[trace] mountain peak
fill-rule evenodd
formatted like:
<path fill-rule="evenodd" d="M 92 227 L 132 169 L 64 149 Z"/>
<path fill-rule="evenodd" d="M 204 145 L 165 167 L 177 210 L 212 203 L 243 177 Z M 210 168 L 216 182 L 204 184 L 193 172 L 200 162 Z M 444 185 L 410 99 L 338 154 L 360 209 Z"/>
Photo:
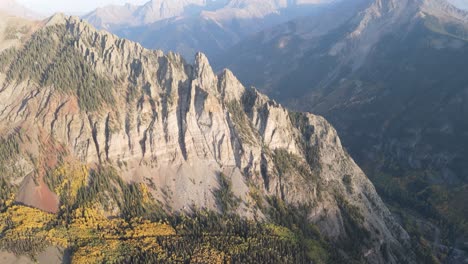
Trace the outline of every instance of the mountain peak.
<path fill-rule="evenodd" d="M 201 52 L 197 52 L 195 56 L 195 65 L 196 69 L 204 68 L 209 67 L 211 67 L 207 56 L 203 53 Z"/>
<path fill-rule="evenodd" d="M 57 13 L 56 13 L 49 18 L 47 19 L 46 26 L 62 25 L 66 24 L 69 17 L 70 16 L 67 16 L 63 13 L 59 12 Z"/>
<path fill-rule="evenodd" d="M 219 78 L 219 90 L 223 97 L 225 101 L 229 102 L 234 101 L 241 101 L 243 94 L 245 94 L 245 88 L 233 73 L 233 72 L 227 69 L 224 69 Z"/>
<path fill-rule="evenodd" d="M 96 26 L 102 28 L 107 28 L 120 25 L 130 25 L 134 26 L 150 24 L 166 19 L 184 15 L 187 13 L 198 12 L 199 9 L 207 4 L 207 0 L 153 0 L 141 5 L 125 5 L 119 6 L 113 5 L 99 8 L 84 16 L 84 18 Z"/>
<path fill-rule="evenodd" d="M 193 78 L 197 86 L 205 90 L 209 93 L 215 95 L 217 94 L 217 77 L 214 73 L 212 68 L 206 55 L 200 52 L 198 52 L 195 57 Z"/>

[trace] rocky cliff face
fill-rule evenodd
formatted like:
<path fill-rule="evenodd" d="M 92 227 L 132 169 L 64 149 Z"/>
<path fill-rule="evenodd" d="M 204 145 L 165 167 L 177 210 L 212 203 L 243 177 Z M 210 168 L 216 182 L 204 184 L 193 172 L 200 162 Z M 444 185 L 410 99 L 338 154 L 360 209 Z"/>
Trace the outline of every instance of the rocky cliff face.
<path fill-rule="evenodd" d="M 176 54 L 148 50 L 137 44 L 97 30 L 78 19 L 57 15 L 49 20 L 21 46 L 4 51 L 0 65 L 0 133 L 2 140 L 14 146 L 11 156 L 0 159 L 3 177 L 19 187 L 18 201 L 49 211 L 57 210 L 57 198 L 43 182 L 48 170 L 63 163 L 80 162 L 91 167 L 114 166 L 125 181 L 146 184 L 153 197 L 159 201 L 168 212 L 190 212 L 196 208 L 222 211 L 213 193 L 219 188 L 219 176 L 223 175 L 232 182 L 233 195 L 242 201 L 233 211 L 245 217 L 259 220 L 268 218 L 256 203 L 269 197 L 275 197 L 290 205 L 307 205 L 309 220 L 318 225 L 322 233 L 335 242 L 356 238 L 355 233 L 366 234 L 359 243 L 359 255 L 373 263 L 399 263 L 405 259 L 411 262 L 411 254 L 405 249 L 407 234 L 395 221 L 364 174 L 342 147 L 336 131 L 324 118 L 310 114 L 293 113 L 253 89 L 246 89 L 228 69 L 216 76 L 204 54 L 197 54 L 193 66 Z M 120 212 L 108 212 L 116 216 Z"/>
<path fill-rule="evenodd" d="M 461 237 L 459 241 L 466 241 L 467 227 L 464 221 L 468 215 L 467 206 L 458 202 L 466 199 L 467 177 L 466 130 L 468 126 L 465 109 L 468 78 L 460 69 L 467 68 L 468 34 L 467 12 L 456 8 L 443 0 L 414 0 L 402 1 L 380 0 L 364 0 L 339 4 L 322 15 L 300 19 L 263 32 L 241 43 L 214 63 L 231 69 L 243 83 L 254 85 L 267 94 L 291 107 L 324 115 L 338 130 L 345 146 L 390 202 L 396 202 L 402 208 L 424 212 L 426 218 L 444 219 L 448 229 L 465 231 L 449 232 L 451 237 Z M 243 65 L 252 65 L 248 69 Z"/>

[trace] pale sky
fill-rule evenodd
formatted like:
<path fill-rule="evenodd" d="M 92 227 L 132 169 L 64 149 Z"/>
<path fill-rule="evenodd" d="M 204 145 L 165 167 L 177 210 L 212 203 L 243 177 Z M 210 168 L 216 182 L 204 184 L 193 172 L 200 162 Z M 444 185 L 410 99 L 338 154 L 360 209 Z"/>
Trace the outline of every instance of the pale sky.
<path fill-rule="evenodd" d="M 83 14 L 93 10 L 98 7 L 105 6 L 111 4 L 123 4 L 128 2 L 134 4 L 140 4 L 150 1 L 148 0 L 16 0 L 21 4 L 26 7 L 35 12 L 46 15 L 50 15 L 57 12 L 62 12 L 75 15 L 79 14 Z"/>

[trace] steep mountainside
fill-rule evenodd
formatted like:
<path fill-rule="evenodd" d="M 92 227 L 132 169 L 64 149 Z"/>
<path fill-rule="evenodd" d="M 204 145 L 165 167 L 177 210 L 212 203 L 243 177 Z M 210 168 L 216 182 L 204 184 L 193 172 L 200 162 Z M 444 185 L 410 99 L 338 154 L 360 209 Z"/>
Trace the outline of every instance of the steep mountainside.
<path fill-rule="evenodd" d="M 343 5 L 321 16 L 298 20 L 261 33 L 238 45 L 223 56 L 215 60 L 217 67 L 230 67 L 246 85 L 254 85 L 273 97 L 293 108 L 322 114 L 334 124 L 342 137 L 345 145 L 388 200 L 422 213 L 424 218 L 434 219 L 453 239 L 460 236 L 466 242 L 468 207 L 462 202 L 467 199 L 468 168 L 467 108 L 468 79 L 464 71 L 468 66 L 468 13 L 457 9 L 442 0 L 368 1 L 355 2 L 354 10 Z M 333 23 L 322 23 L 325 18 L 340 17 Z"/>
<path fill-rule="evenodd" d="M 111 6 L 98 9 L 83 17 L 97 28 L 106 29 L 122 37 L 136 41 L 149 48 L 155 48 L 167 51 L 175 51 L 187 57 L 192 58 L 196 52 L 201 51 L 211 56 L 220 53 L 250 34 L 254 33 L 305 14 L 318 11 L 322 6 L 336 1 L 334 0 L 297 0 L 291 1 L 279 0 L 213 0 L 209 1 L 203 0 L 169 0 L 159 1 L 153 0 L 142 6 Z"/>
<path fill-rule="evenodd" d="M 242 240 L 263 222 L 281 225 L 273 228 L 278 236 L 293 241 L 280 248 L 281 263 L 299 263 L 297 259 L 303 255 L 282 253 L 301 241 L 307 251 L 306 260 L 321 261 L 329 254 L 330 260 L 350 262 L 393 263 L 414 262 L 407 234 L 395 221 L 364 174 L 343 149 L 336 131 L 322 118 L 311 114 L 293 113 L 255 90 L 245 88 L 228 69 L 218 75 L 214 74 L 206 57 L 199 52 L 193 65 L 186 63 L 179 55 L 144 49 L 138 44 L 95 29 L 77 18 L 56 15 L 49 20 L 26 41 L 3 51 L 0 62 L 0 188 L 0 247 L 19 253 L 37 254 L 38 243 L 71 249 L 72 258 L 103 258 L 107 260 L 122 257 L 131 262 L 132 255 L 171 259 L 172 254 L 182 254 L 193 259 L 203 252 L 225 260 L 244 259 L 238 255 L 248 248 L 255 249 L 251 244 L 229 253 L 231 249 L 218 246 L 230 243 L 227 236 L 221 236 L 223 242 L 190 251 L 172 250 L 188 243 L 171 244 L 173 240 L 184 239 L 186 232 L 203 240 L 188 245 L 205 245 L 206 239 L 216 239 L 220 234 L 205 237 L 195 232 L 204 226 L 211 232 L 232 225 L 235 215 L 258 222 L 235 238 Z M 185 217 L 176 221 L 177 231 L 163 223 L 147 222 L 162 219 L 158 215 L 196 214 L 200 211 L 211 211 L 231 215 L 230 219 L 209 229 L 210 223 L 203 215 L 192 219 L 203 222 L 196 226 Z M 269 255 L 270 240 L 278 241 L 277 235 L 261 240 L 263 250 L 248 257 Z M 238 225 L 219 232 L 238 232 Z M 288 234 L 308 229 L 298 237 Z M 324 240 L 311 240 L 311 236 L 321 235 Z M 332 246 L 328 250 L 321 249 L 323 242 Z M 126 247 L 125 255 L 115 255 Z M 41 211 L 19 205 L 31 206 Z"/>

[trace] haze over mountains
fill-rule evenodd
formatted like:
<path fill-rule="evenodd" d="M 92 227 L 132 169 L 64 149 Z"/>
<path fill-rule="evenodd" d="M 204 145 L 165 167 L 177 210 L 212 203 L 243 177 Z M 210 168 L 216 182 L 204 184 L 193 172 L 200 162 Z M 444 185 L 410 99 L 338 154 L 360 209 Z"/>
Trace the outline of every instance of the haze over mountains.
<path fill-rule="evenodd" d="M 401 1 L 383 0 L 371 1 L 364 0 L 342 4 L 319 15 L 295 20 L 262 32 L 240 43 L 221 56 L 214 59 L 217 68 L 229 67 L 247 85 L 253 85 L 290 107 L 323 115 L 335 125 L 346 147 L 390 202 L 400 198 L 403 204 L 427 212 L 425 216 L 446 219 L 456 235 L 467 241 L 467 227 L 468 209 L 465 203 L 459 201 L 467 201 L 468 165 L 467 109 L 468 77 L 465 72 L 468 67 L 468 13 L 454 7 L 442 0 L 415 0 Z"/>
<path fill-rule="evenodd" d="M 453 4 L 454 5 L 459 8 L 468 10 L 468 2 L 465 0 L 450 0 L 449 2 Z"/>
<path fill-rule="evenodd" d="M 210 57 L 220 54 L 240 41 L 252 34 L 298 17 L 320 13 L 324 9 L 340 2 L 344 2 L 354 6 L 354 1 L 340 0 L 303 0 L 289 1 L 283 0 L 279 1 L 275 0 L 188 0 L 178 1 L 172 0 L 154 0 L 140 6 L 129 4 L 121 6 L 110 6 L 99 8 L 83 17 L 97 28 L 108 30 L 122 37 L 136 41 L 148 48 L 153 48 L 181 53 L 184 57 L 191 58 L 196 52 L 201 51 L 205 53 Z M 460 8 L 467 7 L 463 0 L 450 0 Z"/>
<path fill-rule="evenodd" d="M 41 15 L 38 14 L 21 5 L 14 0 L 0 0 L 0 12 L 7 14 L 16 16 L 29 19 L 40 19 Z"/>
<path fill-rule="evenodd" d="M 168 0 L 159 1 L 155 0 L 141 6 L 128 5 L 122 6 L 111 6 L 98 9 L 83 17 L 98 28 L 106 29 L 120 36 L 136 41 L 149 48 L 154 48 L 181 53 L 185 57 L 192 58 L 197 51 L 205 52 L 210 57 L 223 51 L 247 36 L 271 26 L 314 11 L 324 4 L 335 2 L 331 0 L 309 0 L 287 1 L 260 0 L 256 1 L 230 0 L 218 0 L 214 1 L 198 0 L 186 0 L 182 1 Z"/>

